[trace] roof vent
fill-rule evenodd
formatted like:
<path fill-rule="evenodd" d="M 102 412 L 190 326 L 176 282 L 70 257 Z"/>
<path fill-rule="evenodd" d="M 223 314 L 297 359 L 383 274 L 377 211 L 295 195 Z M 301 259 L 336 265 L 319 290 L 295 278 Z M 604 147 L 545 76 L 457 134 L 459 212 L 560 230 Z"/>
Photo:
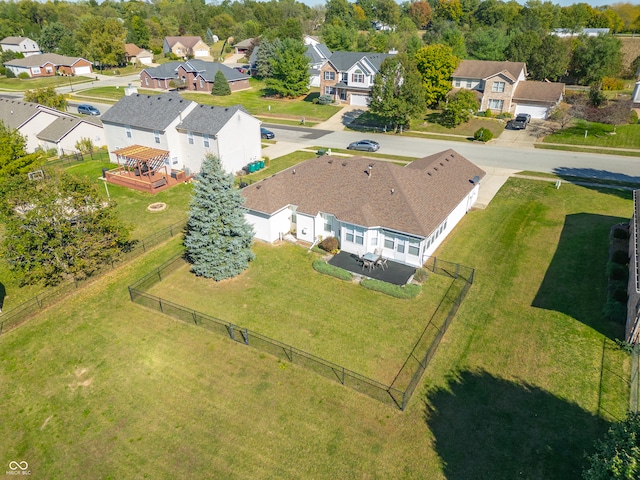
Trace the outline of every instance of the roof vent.
<path fill-rule="evenodd" d="M 262 185 L 256 185 L 256 189 L 260 189 Z"/>
<path fill-rule="evenodd" d="M 438 171 L 438 167 L 434 167 L 434 170 L 437 171 Z"/>
<path fill-rule="evenodd" d="M 444 167 L 444 165 L 441 161 L 440 164 L 440 165 Z"/>
<path fill-rule="evenodd" d="M 428 176 L 432 176 L 431 172 L 427 172 Z"/>

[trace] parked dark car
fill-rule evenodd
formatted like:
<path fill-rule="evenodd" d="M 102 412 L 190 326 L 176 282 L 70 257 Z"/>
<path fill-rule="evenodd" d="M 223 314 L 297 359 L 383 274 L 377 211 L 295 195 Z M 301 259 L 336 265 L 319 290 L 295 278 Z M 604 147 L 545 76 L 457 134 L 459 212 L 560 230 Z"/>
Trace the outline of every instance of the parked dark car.
<path fill-rule="evenodd" d="M 377 142 L 370 140 L 362 140 L 352 143 L 346 148 L 352 150 L 357 150 L 373 152 L 379 150 L 380 146 Z"/>
<path fill-rule="evenodd" d="M 275 136 L 275 134 L 271 131 L 263 127 L 260 128 L 261 138 L 266 139 L 273 139 Z"/>
<path fill-rule="evenodd" d="M 95 107 L 91 105 L 85 104 L 79 104 L 77 108 L 78 113 L 88 115 L 98 116 L 100 115 L 100 111 Z"/>
<path fill-rule="evenodd" d="M 511 123 L 510 128 L 515 130 L 526 129 L 527 124 L 529 124 L 531 117 L 531 115 L 527 114 L 518 114 L 515 119 L 510 122 Z"/>

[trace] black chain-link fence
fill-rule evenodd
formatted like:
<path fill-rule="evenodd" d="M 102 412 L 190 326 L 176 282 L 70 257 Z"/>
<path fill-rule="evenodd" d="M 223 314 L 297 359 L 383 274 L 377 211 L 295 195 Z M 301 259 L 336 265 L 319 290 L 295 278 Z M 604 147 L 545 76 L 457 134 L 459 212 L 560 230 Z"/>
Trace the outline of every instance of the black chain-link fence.
<path fill-rule="evenodd" d="M 424 267 L 436 274 L 449 276 L 453 280 L 435 312 L 430 319 L 404 364 L 391 385 L 387 385 L 297 348 L 225 321 L 146 293 L 145 290 L 160 282 L 169 274 L 185 264 L 182 255 L 173 258 L 128 287 L 131 301 L 166 314 L 176 319 L 206 328 L 217 333 L 225 335 L 236 341 L 265 351 L 275 356 L 304 367 L 326 377 L 378 400 L 404 410 L 408 403 L 427 366 L 472 283 L 474 274 L 474 269 L 449 262 L 438 260 L 432 256 Z"/>
<path fill-rule="evenodd" d="M 57 302 L 72 292 L 94 280 L 107 271 L 117 268 L 121 264 L 142 254 L 168 239 L 182 233 L 186 224 L 186 219 L 159 231 L 135 243 L 133 248 L 104 266 L 92 276 L 84 280 L 69 281 L 36 296 L 11 309 L 0 314 L 0 335 L 20 324 L 43 309 Z"/>

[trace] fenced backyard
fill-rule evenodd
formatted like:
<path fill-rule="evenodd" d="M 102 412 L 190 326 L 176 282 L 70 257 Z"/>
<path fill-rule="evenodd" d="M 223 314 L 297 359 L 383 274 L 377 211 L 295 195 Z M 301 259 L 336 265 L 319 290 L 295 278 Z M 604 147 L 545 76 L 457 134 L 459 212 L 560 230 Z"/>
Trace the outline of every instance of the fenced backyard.
<path fill-rule="evenodd" d="M 179 320 L 196 325 L 226 336 L 239 343 L 252 346 L 281 359 L 303 367 L 382 402 L 404 410 L 421 378 L 473 282 L 474 269 L 432 257 L 425 265 L 426 269 L 435 274 L 449 277 L 451 281 L 433 314 L 428 318 L 425 327 L 392 383 L 388 385 L 338 364 L 252 330 L 198 311 L 192 308 L 146 293 L 149 289 L 161 282 L 174 272 L 185 266 L 184 258 L 180 254 L 138 280 L 128 287 L 131 301 L 160 312 Z"/>

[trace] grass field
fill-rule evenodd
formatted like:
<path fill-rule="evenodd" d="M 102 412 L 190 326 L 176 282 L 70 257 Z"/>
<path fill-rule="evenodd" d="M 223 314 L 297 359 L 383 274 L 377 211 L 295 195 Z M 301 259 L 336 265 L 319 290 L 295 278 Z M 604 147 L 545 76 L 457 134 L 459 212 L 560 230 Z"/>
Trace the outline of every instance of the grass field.
<path fill-rule="evenodd" d="M 92 78 L 80 76 L 67 77 L 61 76 L 55 76 L 51 77 L 34 78 L 26 79 L 0 77 L 0 90 L 21 91 L 31 90 L 39 88 L 66 86 L 72 84 L 76 84 L 89 82 L 93 80 Z"/>
<path fill-rule="evenodd" d="M 543 141 L 546 143 L 560 143 L 569 145 L 628 148 L 640 149 L 640 124 L 630 125 L 619 125 L 615 130 L 615 134 L 611 134 L 615 128 L 611 125 L 589 122 L 579 120 L 574 126 L 558 131 L 553 134 L 546 136 Z"/>
<path fill-rule="evenodd" d="M 606 429 L 606 421 L 624 416 L 628 403 L 629 358 L 611 342 L 623 327 L 603 322 L 600 313 L 605 300 L 609 226 L 631 217 L 632 203 L 628 192 L 566 185 L 559 189 L 545 182 L 511 178 L 486 210 L 470 212 L 438 251 L 438 257 L 476 267 L 475 282 L 406 411 L 401 412 L 298 367 L 193 326 L 186 325 L 129 302 L 126 286 L 176 253 L 181 248 L 177 239 L 112 273 L 0 339 L 0 460 L 26 460 L 34 478 L 301 478 L 505 479 L 524 478 L 545 480 L 579 478 L 585 455 Z M 299 277 L 296 285 L 287 285 L 290 302 L 308 279 Z M 318 304 L 338 303 L 325 295 L 317 297 Z M 342 322 L 356 322 L 371 315 L 369 311 Z M 342 290 L 339 301 L 350 302 L 349 292 Z"/>

